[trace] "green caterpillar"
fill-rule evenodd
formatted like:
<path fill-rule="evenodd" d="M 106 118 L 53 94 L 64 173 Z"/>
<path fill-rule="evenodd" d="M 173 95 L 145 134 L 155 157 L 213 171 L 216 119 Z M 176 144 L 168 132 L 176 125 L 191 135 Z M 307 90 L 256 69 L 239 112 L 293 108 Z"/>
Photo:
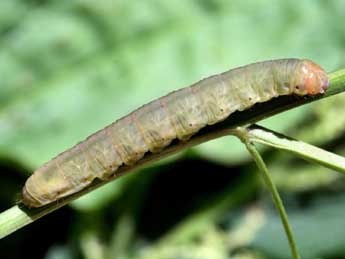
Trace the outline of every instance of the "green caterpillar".
<path fill-rule="evenodd" d="M 23 186 L 22 199 L 23 203 L 30 207 L 40 207 L 77 192 L 88 186 L 97 178 L 103 181 L 109 180 L 121 165 L 133 165 L 143 157 L 146 152 L 158 153 L 168 146 L 175 138 L 185 142 L 194 134 L 207 125 L 212 125 L 224 120 L 236 111 L 246 110 L 256 103 L 267 101 L 277 96 L 295 94 L 300 96 L 322 94 L 328 89 L 328 78 L 325 72 L 321 67 L 309 60 L 293 59 L 283 59 L 256 63 L 241 67 L 204 79 L 190 86 L 171 93 L 147 104 L 92 135 L 85 140 L 51 160 L 36 170 Z"/>

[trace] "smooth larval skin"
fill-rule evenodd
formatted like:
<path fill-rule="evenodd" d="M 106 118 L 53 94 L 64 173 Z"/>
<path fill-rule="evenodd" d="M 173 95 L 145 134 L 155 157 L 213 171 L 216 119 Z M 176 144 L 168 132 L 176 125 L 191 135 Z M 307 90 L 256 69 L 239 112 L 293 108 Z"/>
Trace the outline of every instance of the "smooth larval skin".
<path fill-rule="evenodd" d="M 165 148 L 176 138 L 182 141 L 186 141 L 203 127 L 221 122 L 236 111 L 243 111 L 260 102 L 265 102 L 275 97 L 293 94 L 300 96 L 322 94 L 327 90 L 329 81 L 326 72 L 319 66 L 310 60 L 292 59 L 280 59 L 282 60 L 266 61 L 252 64 L 234 69 L 202 80 L 189 87 L 178 90 L 147 104 L 92 135 L 85 140 L 51 160 L 35 171 L 25 184 L 22 195 L 22 202 L 29 207 L 40 207 L 77 192 L 91 184 L 96 178 L 106 181 L 110 179 L 121 165 L 133 165 L 148 152 L 156 153 L 161 151 Z"/>

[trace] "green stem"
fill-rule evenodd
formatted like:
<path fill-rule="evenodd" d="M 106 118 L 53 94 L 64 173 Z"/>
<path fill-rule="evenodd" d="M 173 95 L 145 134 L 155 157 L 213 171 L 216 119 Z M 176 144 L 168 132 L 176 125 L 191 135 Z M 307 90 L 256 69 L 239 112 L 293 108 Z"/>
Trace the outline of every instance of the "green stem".
<path fill-rule="evenodd" d="M 294 259 L 300 259 L 300 255 L 299 255 L 297 247 L 296 242 L 293 235 L 292 229 L 288 221 L 288 217 L 278 191 L 275 186 L 270 176 L 267 168 L 260 154 L 257 150 L 255 146 L 252 142 L 242 138 L 242 140 L 256 163 L 260 171 L 265 182 L 271 193 L 276 206 L 279 212 L 288 240 L 292 254 Z"/>
<path fill-rule="evenodd" d="M 248 136 L 251 141 L 259 143 L 290 152 L 301 157 L 306 160 L 313 162 L 328 168 L 339 172 L 345 174 L 345 158 L 317 147 L 301 141 L 288 137 L 265 128 L 257 125 L 254 125 L 246 129 Z"/>

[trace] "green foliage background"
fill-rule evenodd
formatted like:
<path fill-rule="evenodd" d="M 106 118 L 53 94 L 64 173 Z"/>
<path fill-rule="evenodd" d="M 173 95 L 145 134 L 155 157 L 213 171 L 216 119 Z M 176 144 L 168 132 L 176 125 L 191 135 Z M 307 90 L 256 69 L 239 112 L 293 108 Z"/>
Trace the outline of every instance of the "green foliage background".
<path fill-rule="evenodd" d="M 289 57 L 304 57 L 314 60 L 329 71 L 345 66 L 345 1 L 262 1 L 197 0 L 191 1 L 141 0 L 59 0 L 0 0 L 0 156 L 1 180 L 0 200 L 4 210 L 16 201 L 25 177 L 44 162 L 101 128 L 143 104 L 178 88 L 187 86 L 207 76 L 238 66 L 261 60 Z M 240 142 L 232 138 L 223 138 L 199 146 L 120 179 L 74 202 L 71 206 L 43 219 L 0 242 L 1 252 L 11 258 L 19 257 L 23 251 L 16 247 L 26 247 L 26 253 L 50 259 L 61 258 L 184 258 L 188 259 L 219 258 L 289 258 L 289 250 L 280 223 L 268 194 L 264 192 L 249 157 Z M 282 191 L 303 258 L 344 258 L 345 227 L 344 180 L 335 173 L 299 160 L 287 154 L 264 149 L 265 158 L 276 182 Z M 278 115 L 261 123 L 267 127 L 345 155 L 345 96 L 340 95 Z M 165 200 L 164 189 L 170 190 L 171 198 Z M 54 228 L 54 224 L 64 225 L 63 230 Z"/>

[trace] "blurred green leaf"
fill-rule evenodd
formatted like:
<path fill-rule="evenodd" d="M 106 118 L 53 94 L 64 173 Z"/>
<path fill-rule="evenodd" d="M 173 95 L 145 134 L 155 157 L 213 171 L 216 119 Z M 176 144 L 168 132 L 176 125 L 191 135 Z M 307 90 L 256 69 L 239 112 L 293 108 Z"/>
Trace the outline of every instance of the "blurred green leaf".
<path fill-rule="evenodd" d="M 50 248 L 46 256 L 45 255 L 45 259 L 70 259 L 74 258 L 74 257 L 69 247 L 65 246 L 54 246 Z"/>
<path fill-rule="evenodd" d="M 344 215 L 345 217 L 344 195 L 337 194 L 336 197 L 330 196 L 320 197 L 312 201 L 307 208 L 303 209 L 288 210 L 289 216 L 289 220 L 293 228 L 302 258 L 336 258 L 333 256 L 342 255 L 345 253 L 343 242 L 345 238 Z M 262 250 L 272 258 L 281 259 L 288 258 L 290 252 L 279 217 L 275 214 L 270 213 L 267 216 L 266 224 L 264 224 L 251 245 Z"/>
<path fill-rule="evenodd" d="M 18 23 L 23 16 L 26 12 L 28 8 L 28 6 L 26 2 L 18 0 L 2 0 L 4 1 L 0 1 L 0 36 L 3 36 L 9 30 Z M 0 40 L 1 42 L 1 37 Z"/>

